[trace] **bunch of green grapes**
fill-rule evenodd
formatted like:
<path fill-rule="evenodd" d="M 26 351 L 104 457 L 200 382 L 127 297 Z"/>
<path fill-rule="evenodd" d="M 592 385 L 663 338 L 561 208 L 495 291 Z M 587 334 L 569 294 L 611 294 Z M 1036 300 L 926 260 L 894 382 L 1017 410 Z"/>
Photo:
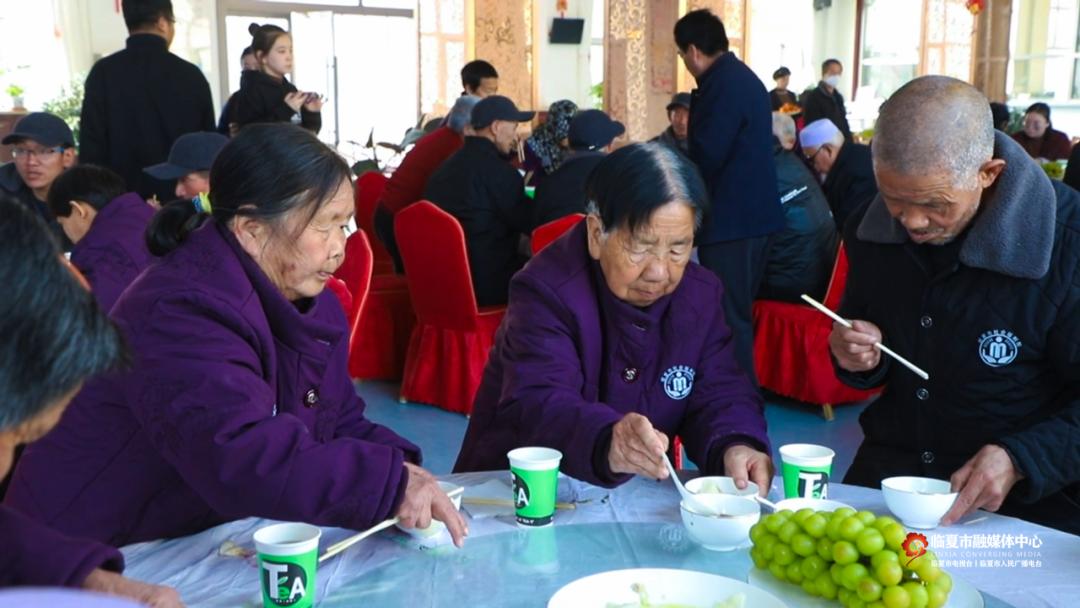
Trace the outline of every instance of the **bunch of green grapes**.
<path fill-rule="evenodd" d="M 806 508 L 796 512 L 782 511 L 765 516 L 749 530 L 753 546 L 750 553 L 756 567 L 767 570 L 778 579 L 800 586 L 808 594 L 839 602 L 847 608 L 939 608 L 945 605 L 952 587 L 952 578 L 938 567 L 936 556 L 930 551 L 912 560 L 901 547 L 908 533 L 894 518 L 842 507 L 834 512 L 819 512 Z"/>

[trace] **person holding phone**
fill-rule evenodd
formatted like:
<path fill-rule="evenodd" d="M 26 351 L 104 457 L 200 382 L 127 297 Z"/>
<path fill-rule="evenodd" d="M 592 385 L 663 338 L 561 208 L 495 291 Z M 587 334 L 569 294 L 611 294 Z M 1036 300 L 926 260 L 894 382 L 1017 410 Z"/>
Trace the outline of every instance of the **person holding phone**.
<path fill-rule="evenodd" d="M 252 24 L 248 27 L 253 37 L 251 47 L 259 64 L 259 70 L 246 70 L 242 73 L 241 86 L 230 122 L 236 123 L 241 130 L 247 124 L 273 122 L 293 122 L 316 134 L 321 130 L 322 97 L 318 93 L 301 91 L 285 77 L 293 71 L 293 48 L 290 34 L 278 26 Z"/>

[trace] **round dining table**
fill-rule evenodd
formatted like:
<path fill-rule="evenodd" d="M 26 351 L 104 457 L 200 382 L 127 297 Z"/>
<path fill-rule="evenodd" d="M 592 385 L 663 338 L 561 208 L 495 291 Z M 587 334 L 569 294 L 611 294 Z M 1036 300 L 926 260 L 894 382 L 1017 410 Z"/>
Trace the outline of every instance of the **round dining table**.
<path fill-rule="evenodd" d="M 466 487 L 463 507 L 470 534 L 461 550 L 449 543 L 446 533 L 423 542 L 393 527 L 366 539 L 320 564 L 316 577 L 318 607 L 354 606 L 422 608 L 543 607 L 557 590 L 578 578 L 606 571 L 633 568 L 671 568 L 706 572 L 746 581 L 754 569 L 746 547 L 727 552 L 712 552 L 693 542 L 681 522 L 678 493 L 671 482 L 636 478 L 614 489 L 600 488 L 560 475 L 557 512 L 552 526 L 536 529 L 519 528 L 514 519 L 508 472 L 483 472 L 441 478 Z M 1080 537 L 1024 521 L 979 511 L 951 526 L 923 532 L 948 573 L 977 589 L 986 608 L 1080 606 Z M 224 524 L 187 537 L 124 546 L 128 577 L 175 587 L 189 606 L 261 607 L 258 566 L 251 535 L 271 521 L 250 518 Z M 881 491 L 831 482 L 828 498 L 882 514 L 888 513 Z M 356 531 L 323 527 L 321 549 L 353 535 Z M 822 602 L 793 593 L 782 599 L 790 608 Z M 775 478 L 769 497 L 780 499 L 782 482 Z"/>

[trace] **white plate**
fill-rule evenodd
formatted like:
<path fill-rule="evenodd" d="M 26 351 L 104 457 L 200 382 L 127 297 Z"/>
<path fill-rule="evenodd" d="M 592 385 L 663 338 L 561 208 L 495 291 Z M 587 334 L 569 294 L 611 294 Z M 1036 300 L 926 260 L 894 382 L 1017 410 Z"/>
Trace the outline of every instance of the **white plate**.
<path fill-rule="evenodd" d="M 774 576 L 767 571 L 752 566 L 748 579 L 749 584 L 768 591 L 781 599 L 793 608 L 835 608 L 840 605 L 838 601 L 809 596 L 799 586 L 777 580 Z M 972 585 L 950 573 L 953 581 L 953 587 L 944 608 L 984 608 L 984 601 L 981 595 Z"/>
<path fill-rule="evenodd" d="M 644 587 L 651 605 L 677 604 L 681 606 L 709 608 L 737 593 L 745 594 L 745 608 L 787 608 L 785 604 L 769 593 L 737 580 L 717 575 L 687 570 L 665 569 L 627 569 L 606 572 L 582 578 L 567 584 L 552 596 L 547 604 L 548 608 L 602 608 L 621 605 L 638 606 L 639 597 L 632 588 L 634 584 Z"/>

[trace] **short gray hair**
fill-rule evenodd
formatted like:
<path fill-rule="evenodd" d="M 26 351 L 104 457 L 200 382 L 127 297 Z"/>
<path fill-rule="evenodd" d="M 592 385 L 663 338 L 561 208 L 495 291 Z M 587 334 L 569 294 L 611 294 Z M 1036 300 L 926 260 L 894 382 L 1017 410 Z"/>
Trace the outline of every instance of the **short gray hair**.
<path fill-rule="evenodd" d="M 474 106 L 480 101 L 480 97 L 472 95 L 462 95 L 456 100 L 447 117 L 446 124 L 454 131 L 459 134 L 463 133 L 465 128 L 470 122 L 470 117 Z"/>
<path fill-rule="evenodd" d="M 974 188 L 979 168 L 993 157 L 994 141 L 994 125 L 989 103 L 983 94 L 968 83 L 947 76 L 924 76 L 910 81 L 898 90 L 883 104 L 875 129 L 872 145 L 874 167 L 885 167 L 902 175 L 933 174 L 944 171 L 951 176 L 955 187 Z"/>
<path fill-rule="evenodd" d="M 781 112 L 772 112 L 772 134 L 783 144 L 790 142 L 793 146 L 797 135 L 795 122 L 790 116 Z"/>

